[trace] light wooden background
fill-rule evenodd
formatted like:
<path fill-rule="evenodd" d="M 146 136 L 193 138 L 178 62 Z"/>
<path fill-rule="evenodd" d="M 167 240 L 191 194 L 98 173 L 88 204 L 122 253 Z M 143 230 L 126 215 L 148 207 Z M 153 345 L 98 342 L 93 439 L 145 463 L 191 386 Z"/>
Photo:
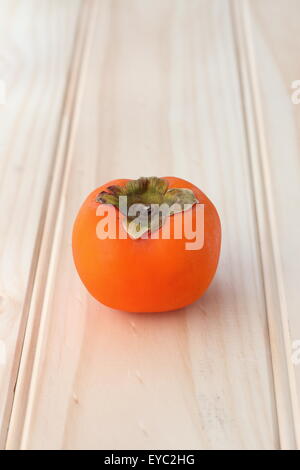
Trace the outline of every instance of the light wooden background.
<path fill-rule="evenodd" d="M 294 347 L 300 339 L 300 220 L 300 106 L 291 102 L 293 80 L 300 80 L 300 0 L 0 0 L 0 78 L 6 87 L 6 98 L 0 109 L 0 344 L 6 348 L 6 361 L 0 361 L 0 400 L 1 446 L 10 449 L 294 449 L 300 446 L 300 365 L 293 364 L 292 357 L 300 359 Z M 219 210 L 223 226 L 222 254 L 217 276 L 202 300 L 181 311 L 162 314 L 134 315 L 108 309 L 92 299 L 80 283 L 71 258 L 71 232 L 73 219 L 84 197 L 97 186 L 113 178 L 173 174 L 191 180 L 209 195 Z"/>

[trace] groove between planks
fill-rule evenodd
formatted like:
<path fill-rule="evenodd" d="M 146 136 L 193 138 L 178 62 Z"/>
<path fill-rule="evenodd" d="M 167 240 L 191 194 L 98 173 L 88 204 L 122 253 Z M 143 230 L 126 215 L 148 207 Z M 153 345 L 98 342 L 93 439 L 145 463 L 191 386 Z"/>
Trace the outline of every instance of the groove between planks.
<path fill-rule="evenodd" d="M 281 449 L 300 449 L 300 420 L 295 375 L 292 365 L 290 348 L 291 340 L 288 324 L 288 314 L 282 277 L 282 267 L 280 261 L 279 249 L 272 197 L 274 189 L 271 182 L 267 147 L 265 141 L 265 127 L 260 94 L 260 88 L 257 82 L 256 58 L 252 43 L 252 34 L 248 0 L 243 2 L 231 0 L 232 12 L 238 54 L 237 54 L 241 80 L 242 99 L 244 106 L 244 117 L 248 140 L 249 159 L 253 184 L 259 238 L 260 254 L 262 264 L 268 319 L 273 371 L 275 396 L 276 400 Z"/>
<path fill-rule="evenodd" d="M 12 448 L 17 449 L 22 448 L 22 442 L 29 399 L 30 389 L 32 385 L 32 374 L 34 363 L 37 358 L 37 342 L 39 337 L 40 325 L 46 294 L 45 288 L 51 270 L 45 272 L 45 266 L 49 266 L 54 247 L 55 232 L 59 226 L 61 198 L 64 181 L 68 172 L 68 144 L 74 116 L 74 111 L 78 97 L 79 80 L 82 66 L 88 27 L 90 25 L 94 2 L 93 0 L 86 0 L 81 3 L 78 16 L 77 29 L 73 46 L 73 52 L 70 62 L 69 77 L 66 82 L 65 99 L 62 107 L 58 138 L 52 177 L 49 181 L 50 185 L 45 203 L 45 216 L 41 222 L 41 226 L 36 252 L 37 259 L 33 267 L 35 271 L 31 276 L 33 280 L 29 287 L 27 303 L 25 307 L 27 322 L 20 365 L 13 402 L 10 407 L 11 415 L 8 431 L 6 448 Z"/>
<path fill-rule="evenodd" d="M 58 129 L 57 122 L 59 118 L 78 11 L 78 2 L 75 0 L 71 8 L 67 4 L 58 6 L 58 2 L 45 3 L 36 8 L 37 1 L 33 0 L 26 3 L 2 1 L 2 20 L 8 28 L 1 30 L 1 75 L 7 83 L 7 100 L 1 111 L 4 118 L 1 122 L 1 210 L 1 300 L 0 337 L 4 339 L 7 347 L 7 361 L 1 366 L 0 385 L 1 392 L 0 413 L 0 448 L 4 447 L 13 399 L 27 318 L 27 309 L 34 281 L 35 265 L 37 261 L 47 199 L 45 195 L 52 170 L 52 156 Z M 22 195 L 22 204 L 16 204 L 17 194 Z M 69 23 L 62 28 L 62 20 Z M 32 20 L 35 26 L 29 29 Z"/>

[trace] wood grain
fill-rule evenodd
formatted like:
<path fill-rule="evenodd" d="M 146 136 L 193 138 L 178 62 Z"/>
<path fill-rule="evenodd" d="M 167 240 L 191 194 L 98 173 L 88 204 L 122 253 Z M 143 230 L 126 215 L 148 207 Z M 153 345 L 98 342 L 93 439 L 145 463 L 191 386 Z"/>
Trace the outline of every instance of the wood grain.
<path fill-rule="evenodd" d="M 299 1 L 288 1 L 288 9 L 283 1 L 265 1 L 236 2 L 238 37 L 241 67 L 241 85 L 243 92 L 251 165 L 254 184 L 253 189 L 256 209 L 268 315 L 276 400 L 281 444 L 282 448 L 300 448 L 300 419 L 299 408 L 300 386 L 300 366 L 293 363 L 293 342 L 300 338 L 299 302 L 298 281 L 300 276 L 299 225 L 295 217 L 300 200 L 299 127 L 300 119 L 299 106 L 292 103 L 291 96 L 293 91 L 290 84 L 300 76 L 300 68 L 297 58 L 300 48 L 300 41 L 298 31 L 298 21 L 300 10 Z"/>
<path fill-rule="evenodd" d="M 50 226 L 54 212 L 57 217 L 52 239 L 42 246 L 37 269 L 37 299 L 31 305 L 7 447 L 30 449 L 62 448 L 145 449 L 278 448 L 280 444 L 274 393 L 266 304 L 252 178 L 249 161 L 235 43 L 229 2 L 214 0 L 114 1 L 102 0 L 89 3 L 88 19 L 82 18 L 87 33 L 81 58 L 80 78 L 72 90 L 74 102 L 68 140 L 62 135 L 59 155 L 64 155 L 63 178 L 56 178 L 51 188 L 50 201 L 54 201 L 45 225 Z M 71 234 L 74 217 L 84 196 L 97 186 L 115 177 L 133 177 L 152 175 L 174 174 L 190 180 L 207 192 L 219 209 L 223 225 L 223 244 L 221 261 L 216 279 L 206 295 L 192 306 L 181 311 L 162 314 L 134 315 L 111 310 L 97 303 L 87 294 L 74 269 L 71 253 Z M 36 353 L 32 354 L 32 344 L 36 344 Z"/>
<path fill-rule="evenodd" d="M 52 158 L 55 149 L 63 101 L 76 26 L 79 4 L 77 0 L 71 2 L 27 0 L 26 2 L 2 0 L 0 20 L 0 78 L 5 84 L 6 96 L 5 102 L 0 105 L 0 205 L 1 209 L 0 220 L 0 337 L 6 353 L 6 361 L 0 364 L 0 446 L 5 439 L 18 369 L 31 293 L 47 204 L 47 196 L 53 168 Z"/>

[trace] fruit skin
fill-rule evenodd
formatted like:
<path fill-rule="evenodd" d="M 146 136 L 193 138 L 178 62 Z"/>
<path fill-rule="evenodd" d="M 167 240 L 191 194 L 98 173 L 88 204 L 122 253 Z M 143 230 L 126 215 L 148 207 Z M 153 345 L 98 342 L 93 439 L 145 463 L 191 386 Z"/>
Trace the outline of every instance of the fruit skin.
<path fill-rule="evenodd" d="M 184 307 L 192 303 L 204 293 L 213 279 L 218 264 L 221 242 L 221 224 L 216 208 L 203 192 L 191 183 L 182 179 L 174 177 L 161 177 L 169 182 L 169 188 L 188 188 L 192 190 L 200 203 L 204 204 L 204 247 L 199 250 L 185 250 L 185 243 L 191 241 L 184 238 L 180 239 L 142 239 L 134 240 L 130 238 L 124 239 L 99 239 L 96 235 L 96 228 L 101 218 L 95 214 L 99 203 L 95 201 L 98 194 L 110 186 L 115 185 L 124 185 L 129 179 L 114 180 L 94 190 L 86 199 L 80 209 L 74 224 L 72 242 L 74 262 L 81 280 L 93 297 L 102 303 L 112 308 L 132 312 L 158 312 L 174 310 Z M 112 206 L 108 206 L 111 213 L 117 211 L 117 221 L 119 216 L 118 210 Z M 171 215 L 171 229 L 174 219 L 180 214 Z M 194 220 L 195 214 L 195 205 L 192 209 Z"/>

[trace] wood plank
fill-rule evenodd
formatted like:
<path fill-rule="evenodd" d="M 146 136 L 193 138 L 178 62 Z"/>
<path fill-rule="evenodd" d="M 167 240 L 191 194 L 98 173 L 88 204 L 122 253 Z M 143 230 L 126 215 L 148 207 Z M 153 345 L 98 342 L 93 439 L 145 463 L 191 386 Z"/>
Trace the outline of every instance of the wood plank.
<path fill-rule="evenodd" d="M 300 416 L 299 412 L 300 384 L 299 348 L 300 330 L 299 309 L 300 305 L 299 290 L 300 265 L 299 242 L 300 224 L 295 216 L 300 202 L 300 141 L 299 137 L 300 117 L 300 106 L 291 102 L 292 82 L 300 77 L 300 66 L 297 58 L 300 50 L 299 27 L 300 3 L 292 0 L 287 3 L 282 1 L 256 0 L 235 3 L 238 12 L 236 19 L 241 31 L 238 37 L 240 47 L 242 75 L 241 75 L 247 120 L 251 163 L 254 181 L 254 194 L 258 219 L 260 244 L 267 304 L 277 407 L 281 444 L 282 448 L 300 448 Z"/>
<path fill-rule="evenodd" d="M 246 143 L 229 3 L 216 0 L 176 1 L 131 1 L 101 1 L 93 4 L 66 158 L 66 168 L 63 181 L 53 186 L 52 191 L 60 194 L 55 231 L 51 253 L 41 252 L 38 273 L 48 270 L 47 278 L 39 281 L 43 300 L 32 305 L 30 319 L 42 315 L 39 329 L 28 327 L 7 448 L 59 449 L 202 448 L 275 448 L 279 446 L 265 301 Z M 223 244 L 221 261 L 216 279 L 204 297 L 189 308 L 166 314 L 135 315 L 111 310 L 97 303 L 87 294 L 74 269 L 71 253 L 71 233 L 74 217 L 84 196 L 98 185 L 119 176 L 132 177 L 153 175 L 174 174 L 192 181 L 206 191 L 219 209 L 223 225 Z M 37 336 L 36 357 L 30 354 L 32 341 Z"/>
<path fill-rule="evenodd" d="M 0 27 L 0 79 L 4 85 L 6 96 L 0 107 L 0 205 L 1 209 L 0 220 L 0 337 L 2 352 L 5 356 L 0 364 L 0 446 L 5 440 L 22 346 L 33 280 L 47 203 L 47 194 L 53 168 L 53 157 L 56 143 L 68 72 L 79 9 L 79 1 L 75 0 L 71 2 L 29 0 L 25 2 L 19 1 L 14 2 L 3 0 L 1 4 Z"/>

